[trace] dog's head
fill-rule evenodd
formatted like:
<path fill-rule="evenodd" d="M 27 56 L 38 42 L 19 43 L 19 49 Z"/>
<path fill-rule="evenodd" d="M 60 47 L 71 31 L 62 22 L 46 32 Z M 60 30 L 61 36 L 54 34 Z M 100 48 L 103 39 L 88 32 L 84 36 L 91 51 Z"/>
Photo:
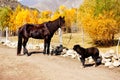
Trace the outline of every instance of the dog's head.
<path fill-rule="evenodd" d="M 73 50 L 77 52 L 79 54 L 81 54 L 81 49 L 80 45 L 74 45 Z"/>
<path fill-rule="evenodd" d="M 76 50 L 80 49 L 80 45 L 74 45 L 73 50 L 78 51 Z"/>

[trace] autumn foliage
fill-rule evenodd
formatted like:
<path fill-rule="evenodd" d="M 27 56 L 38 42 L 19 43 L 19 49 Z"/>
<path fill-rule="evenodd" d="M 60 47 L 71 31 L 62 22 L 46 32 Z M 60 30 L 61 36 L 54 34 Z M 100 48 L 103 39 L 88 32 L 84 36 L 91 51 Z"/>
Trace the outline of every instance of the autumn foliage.
<path fill-rule="evenodd" d="M 41 24 L 41 23 L 49 21 L 53 21 L 54 20 L 60 16 L 65 16 L 65 20 L 66 32 L 71 32 L 71 30 L 73 26 L 77 26 L 78 28 L 82 29 L 87 33 L 88 33 L 91 38 L 92 38 L 93 42 L 94 43 L 100 45 L 113 45 L 110 43 L 112 43 L 114 39 L 114 35 L 119 32 L 117 31 L 120 30 L 120 0 L 84 0 L 84 1 L 80 7 L 78 8 L 68 8 L 62 5 L 54 12 L 50 11 L 42 11 L 40 12 L 34 9 L 22 8 L 19 4 L 18 7 L 14 10 L 9 9 L 11 8 L 0 8 L 0 29 L 2 29 L 2 31 L 5 27 L 9 27 L 9 30 L 12 32 L 16 32 L 21 25 L 28 23 L 37 24 Z"/>
<path fill-rule="evenodd" d="M 80 23 L 85 31 L 88 33 L 93 40 L 94 43 L 101 46 L 109 46 L 114 44 L 114 36 L 117 32 L 118 33 L 119 28 L 118 21 L 116 18 L 116 14 L 113 9 L 104 9 L 101 11 L 102 10 L 98 11 L 98 10 L 95 9 L 99 9 L 95 7 L 99 7 L 98 6 L 96 1 L 98 0 L 85 0 L 84 4 L 81 6 L 79 14 L 80 15 L 82 16 L 79 16 Z M 96 12 L 96 11 L 97 11 L 97 15 Z M 100 0 L 102 1 L 104 0 Z M 85 17 L 82 17 L 83 16 Z"/>
<path fill-rule="evenodd" d="M 88 32 L 90 36 L 93 40 L 94 42 L 100 45 L 105 45 L 103 44 L 111 45 L 111 43 L 114 39 L 114 35 L 117 33 L 118 29 L 116 20 L 113 18 L 111 17 L 113 17 L 112 12 L 109 13 L 99 14 L 99 16 L 95 18 L 92 18 L 88 17 L 87 20 L 85 20 L 83 21 L 87 23 L 83 25 L 85 26 L 84 27 L 86 31 L 87 32 Z"/>
<path fill-rule="evenodd" d="M 4 30 L 8 25 L 9 27 L 8 23 L 9 25 L 10 15 L 12 12 L 12 10 L 8 7 L 0 7 L 0 30 Z"/>
<path fill-rule="evenodd" d="M 32 24 L 38 23 L 38 11 L 34 10 L 24 9 L 19 6 L 18 6 L 15 11 L 14 10 L 10 17 L 9 28 L 10 30 L 15 31 L 22 25 L 26 23 L 34 23 Z"/>

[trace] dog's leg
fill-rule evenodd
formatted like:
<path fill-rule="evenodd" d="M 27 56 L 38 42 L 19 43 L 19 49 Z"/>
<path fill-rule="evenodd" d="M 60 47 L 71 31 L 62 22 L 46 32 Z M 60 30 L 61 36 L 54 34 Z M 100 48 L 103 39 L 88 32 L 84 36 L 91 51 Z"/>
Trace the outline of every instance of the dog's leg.
<path fill-rule="evenodd" d="M 80 59 L 82 63 L 82 67 L 85 68 L 85 58 L 80 58 Z"/>
<path fill-rule="evenodd" d="M 76 54 L 75 54 L 78 60 L 80 61 L 82 60 L 80 60 L 81 56 L 82 55 Z"/>

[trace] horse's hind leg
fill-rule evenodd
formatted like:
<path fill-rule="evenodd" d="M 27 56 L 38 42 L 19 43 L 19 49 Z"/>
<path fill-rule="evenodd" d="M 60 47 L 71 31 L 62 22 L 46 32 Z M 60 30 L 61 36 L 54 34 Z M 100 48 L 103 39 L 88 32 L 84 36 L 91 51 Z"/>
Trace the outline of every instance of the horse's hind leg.
<path fill-rule="evenodd" d="M 47 43 L 45 39 L 44 42 L 44 50 L 43 54 L 46 54 L 46 49 Z"/>
<path fill-rule="evenodd" d="M 28 38 L 24 38 L 23 45 L 23 53 L 28 55 L 29 57 L 28 50 L 26 49 L 26 45 L 28 41 Z"/>
<path fill-rule="evenodd" d="M 17 55 L 20 56 L 21 56 L 22 43 L 22 36 L 19 32 L 18 35 L 18 42 L 17 51 Z"/>
<path fill-rule="evenodd" d="M 95 67 L 98 66 L 97 63 L 97 58 L 99 57 L 95 56 L 92 56 L 92 57 L 95 62 Z"/>
<path fill-rule="evenodd" d="M 50 50 L 50 43 L 51 39 L 49 39 L 47 43 L 47 53 L 49 56 Z"/>
<path fill-rule="evenodd" d="M 42 53 L 50 55 L 49 54 L 49 50 L 50 42 L 50 38 L 49 40 L 47 36 L 44 40 L 44 52 Z"/>

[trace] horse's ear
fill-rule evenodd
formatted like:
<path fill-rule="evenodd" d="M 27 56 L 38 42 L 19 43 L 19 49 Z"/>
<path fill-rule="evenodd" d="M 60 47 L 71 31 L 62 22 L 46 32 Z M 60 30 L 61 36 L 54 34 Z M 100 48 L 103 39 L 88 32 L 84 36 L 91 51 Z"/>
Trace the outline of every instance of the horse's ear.
<path fill-rule="evenodd" d="M 65 18 L 65 16 L 61 17 L 61 16 L 58 18 L 63 19 Z"/>
<path fill-rule="evenodd" d="M 58 17 L 61 19 L 61 16 Z"/>
<path fill-rule="evenodd" d="M 60 17 L 63 19 L 66 17 L 64 16 Z"/>
<path fill-rule="evenodd" d="M 66 16 L 63 16 L 63 20 L 65 17 Z"/>

